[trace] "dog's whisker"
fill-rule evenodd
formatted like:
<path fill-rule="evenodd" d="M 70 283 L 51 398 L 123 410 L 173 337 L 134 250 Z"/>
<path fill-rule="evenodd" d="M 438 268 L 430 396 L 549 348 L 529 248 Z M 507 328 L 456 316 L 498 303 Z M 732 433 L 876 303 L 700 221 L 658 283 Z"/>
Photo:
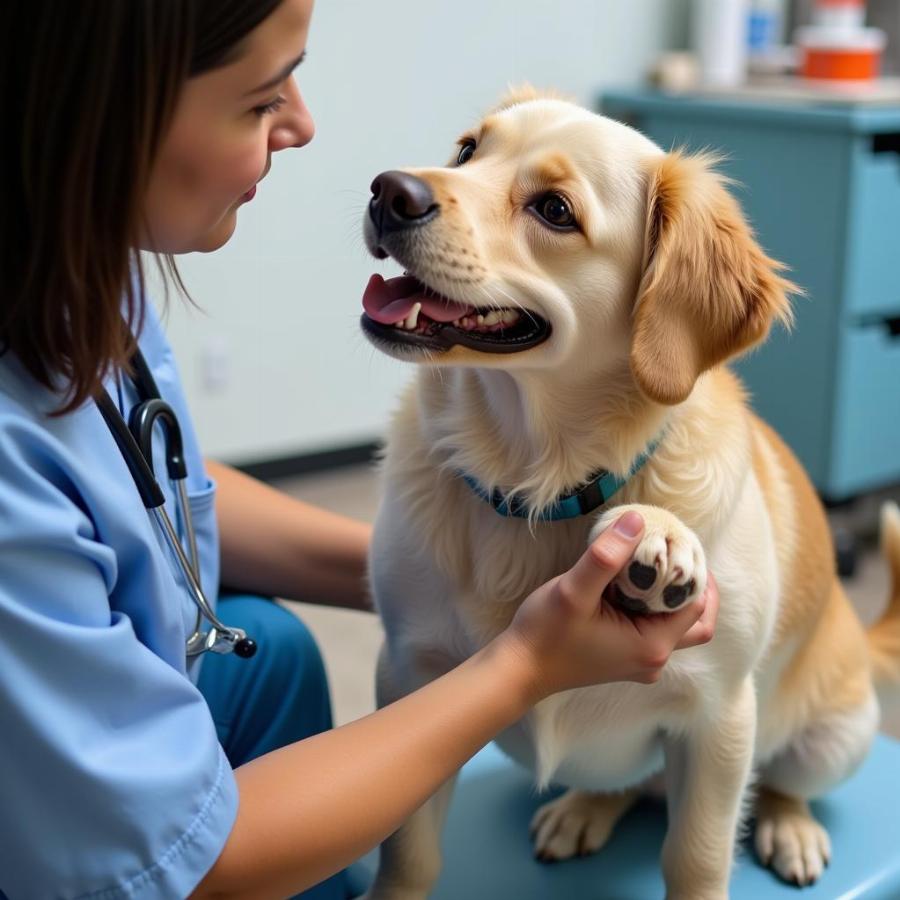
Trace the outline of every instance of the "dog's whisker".
<path fill-rule="evenodd" d="M 524 314 L 532 323 L 536 325 L 537 321 L 524 304 L 523 304 L 502 288 L 496 285 L 493 287 L 516 308 Z"/>
<path fill-rule="evenodd" d="M 486 296 L 489 302 L 489 307 L 496 310 L 500 310 L 503 309 L 503 306 L 497 302 L 484 285 L 478 285 L 479 290 Z"/>

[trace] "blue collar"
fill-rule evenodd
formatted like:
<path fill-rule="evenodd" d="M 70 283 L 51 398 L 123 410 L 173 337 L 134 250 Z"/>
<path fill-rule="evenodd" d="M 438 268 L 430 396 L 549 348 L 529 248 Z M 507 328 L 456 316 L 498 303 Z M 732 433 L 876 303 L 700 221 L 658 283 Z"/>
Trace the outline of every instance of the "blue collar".
<path fill-rule="evenodd" d="M 620 478 L 605 470 L 601 470 L 590 477 L 582 487 L 572 493 L 561 495 L 550 505 L 541 510 L 535 518 L 545 521 L 557 521 L 586 515 L 604 504 L 640 470 L 659 445 L 662 437 L 660 434 L 636 460 L 625 478 Z M 473 491 L 492 506 L 499 515 L 528 518 L 530 509 L 517 498 L 508 499 L 498 488 L 491 493 L 481 486 L 478 481 L 468 474 L 460 473 Z"/>

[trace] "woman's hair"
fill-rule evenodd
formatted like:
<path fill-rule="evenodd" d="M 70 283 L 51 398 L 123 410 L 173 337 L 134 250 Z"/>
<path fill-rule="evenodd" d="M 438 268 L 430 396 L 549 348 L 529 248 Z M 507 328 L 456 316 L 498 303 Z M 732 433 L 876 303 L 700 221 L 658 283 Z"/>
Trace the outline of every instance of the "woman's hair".
<path fill-rule="evenodd" d="M 97 392 L 110 367 L 127 362 L 144 310 L 144 280 L 137 244 L 143 230 L 142 209 L 152 164 L 172 117 L 183 83 L 190 77 L 226 64 L 239 55 L 242 40 L 281 3 L 277 0 L 4 0 L 0 14 L 0 77 L 6 138 L 0 141 L 0 171 L 7 173 L 0 209 L 0 353 L 13 351 L 36 381 L 65 395 L 61 413 L 74 409 Z"/>

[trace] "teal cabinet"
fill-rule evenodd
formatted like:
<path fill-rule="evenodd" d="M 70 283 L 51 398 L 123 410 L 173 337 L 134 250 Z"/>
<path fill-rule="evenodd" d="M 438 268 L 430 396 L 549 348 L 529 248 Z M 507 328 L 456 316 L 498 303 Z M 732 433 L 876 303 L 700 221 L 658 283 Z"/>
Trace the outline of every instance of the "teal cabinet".
<path fill-rule="evenodd" d="M 721 169 L 738 183 L 733 188 L 767 253 L 790 266 L 790 276 L 806 293 L 794 301 L 796 324 L 791 334 L 777 328 L 765 346 L 736 363 L 758 413 L 774 426 L 799 456 L 820 492 L 830 500 L 842 500 L 872 489 L 900 483 L 900 108 L 811 105 L 667 96 L 649 92 L 617 92 L 602 96 L 601 111 L 642 131 L 664 148 L 712 149 L 725 155 Z"/>

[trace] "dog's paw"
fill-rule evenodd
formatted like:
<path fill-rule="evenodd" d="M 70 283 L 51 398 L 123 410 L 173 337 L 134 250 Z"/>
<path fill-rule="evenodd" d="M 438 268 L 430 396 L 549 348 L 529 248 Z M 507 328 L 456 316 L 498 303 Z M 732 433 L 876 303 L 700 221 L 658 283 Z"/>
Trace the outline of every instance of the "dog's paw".
<path fill-rule="evenodd" d="M 778 798 L 768 803 L 762 794 L 758 803 L 755 837 L 756 852 L 761 862 L 774 870 L 785 881 L 798 886 L 807 886 L 817 881 L 830 861 L 831 849 L 829 836 L 823 827 L 815 820 L 804 802 L 790 798 Z"/>
<path fill-rule="evenodd" d="M 591 530 L 591 541 L 628 510 L 638 511 L 644 520 L 645 530 L 631 560 L 610 585 L 608 596 L 613 603 L 625 611 L 633 613 L 670 613 L 703 594 L 707 581 L 705 556 L 698 537 L 674 515 L 658 507 L 639 505 L 617 506 L 605 513 Z"/>
<path fill-rule="evenodd" d="M 535 812 L 530 825 L 535 857 L 543 861 L 557 861 L 590 854 L 600 849 L 608 840 L 617 821 L 635 800 L 634 792 L 618 794 L 599 794 L 572 789 L 558 798 L 543 805 Z"/>

